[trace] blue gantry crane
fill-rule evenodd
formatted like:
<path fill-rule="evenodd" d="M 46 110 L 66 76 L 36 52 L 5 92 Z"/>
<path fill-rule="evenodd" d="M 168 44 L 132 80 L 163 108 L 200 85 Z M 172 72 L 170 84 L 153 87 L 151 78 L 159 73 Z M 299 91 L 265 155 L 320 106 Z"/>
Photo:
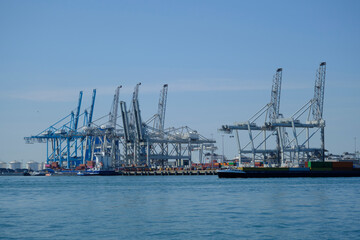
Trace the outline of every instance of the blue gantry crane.
<path fill-rule="evenodd" d="M 96 93 L 96 89 L 93 90 L 92 102 L 89 114 L 87 109 L 82 113 L 80 113 L 83 93 L 81 90 L 79 94 L 78 104 L 75 112 L 71 110 L 71 113 L 50 126 L 36 135 L 24 138 L 26 143 L 33 143 L 37 142 L 42 143 L 46 143 L 47 147 L 47 155 L 46 160 L 47 164 L 58 162 L 59 167 L 71 168 L 83 163 L 87 160 L 90 160 L 91 141 L 87 138 L 85 133 L 82 131 L 84 126 L 90 126 L 92 120 L 95 101 Z M 79 129 L 80 118 L 83 118 L 82 125 Z"/>

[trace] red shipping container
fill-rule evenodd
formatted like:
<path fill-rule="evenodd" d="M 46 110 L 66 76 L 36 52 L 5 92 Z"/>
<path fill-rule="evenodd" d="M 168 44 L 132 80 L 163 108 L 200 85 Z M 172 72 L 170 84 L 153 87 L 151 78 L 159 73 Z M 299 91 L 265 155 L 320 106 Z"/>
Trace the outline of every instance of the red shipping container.
<path fill-rule="evenodd" d="M 353 167 L 353 162 L 349 161 L 345 162 L 334 162 L 332 163 L 333 169 L 352 169 Z"/>

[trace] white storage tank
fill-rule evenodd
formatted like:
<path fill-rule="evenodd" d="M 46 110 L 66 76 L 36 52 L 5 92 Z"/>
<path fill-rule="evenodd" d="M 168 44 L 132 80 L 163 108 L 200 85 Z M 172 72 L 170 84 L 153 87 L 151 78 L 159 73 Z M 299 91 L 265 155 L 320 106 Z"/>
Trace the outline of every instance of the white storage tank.
<path fill-rule="evenodd" d="M 7 163 L 4 162 L 0 162 L 0 168 L 7 168 Z"/>
<path fill-rule="evenodd" d="M 13 161 L 9 163 L 9 168 L 14 170 L 19 169 L 21 169 L 21 164 L 22 166 L 21 162 L 15 161 Z"/>
<path fill-rule="evenodd" d="M 27 162 L 26 167 L 28 170 L 38 171 L 39 169 L 39 163 L 34 161 L 29 161 L 31 162 Z"/>
<path fill-rule="evenodd" d="M 41 162 L 39 165 L 39 170 L 43 170 L 46 169 L 46 165 L 45 167 L 46 163 L 47 162 Z"/>

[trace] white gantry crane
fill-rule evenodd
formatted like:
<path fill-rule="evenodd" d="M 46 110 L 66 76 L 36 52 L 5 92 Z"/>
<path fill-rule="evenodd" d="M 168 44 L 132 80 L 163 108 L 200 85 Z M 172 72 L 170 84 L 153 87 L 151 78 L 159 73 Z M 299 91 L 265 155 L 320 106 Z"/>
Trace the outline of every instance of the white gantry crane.
<path fill-rule="evenodd" d="M 239 160 L 239 164 L 243 161 L 253 166 L 254 166 L 256 161 L 268 161 L 274 164 L 279 164 L 279 160 L 281 149 L 281 143 L 278 130 L 272 124 L 276 122 L 280 115 L 279 111 L 280 107 L 280 99 L 282 79 L 282 68 L 278 68 L 273 78 L 273 81 L 271 93 L 271 101 L 253 115 L 248 121 L 244 122 L 236 123 L 233 125 L 224 125 L 219 130 L 229 134 L 235 131 L 238 146 Z M 248 133 L 249 141 L 242 147 L 240 143 L 239 129 Z M 264 122 L 259 122 L 264 115 L 266 119 L 262 118 Z M 249 153 L 252 157 L 246 157 Z M 271 140 L 275 137 L 275 141 Z M 271 144 L 273 142 L 277 145 Z"/>
<path fill-rule="evenodd" d="M 171 163 L 176 166 L 191 165 L 191 151 L 200 144 L 210 144 L 216 142 L 203 137 L 195 131 L 187 127 L 165 129 L 165 118 L 167 97 L 168 85 L 164 84 L 160 94 L 158 108 L 158 112 L 147 121 L 143 123 L 138 98 L 140 84 L 137 84 L 134 90 L 132 102 L 132 107 L 130 112 L 127 111 L 125 102 L 120 102 L 123 126 L 124 126 L 124 162 L 128 165 L 134 165 L 163 166 L 167 166 Z"/>
<path fill-rule="evenodd" d="M 324 94 L 326 69 L 326 63 L 322 62 L 316 72 L 314 91 L 314 97 L 310 100 L 291 116 L 291 118 L 283 119 L 276 125 L 288 129 L 293 133 L 286 135 L 288 141 L 284 141 L 283 152 L 286 156 L 282 163 L 285 164 L 287 160 L 294 165 L 302 164 L 304 161 L 315 160 L 325 161 L 325 139 L 324 135 L 325 125 L 325 121 L 323 118 Z M 320 130 L 320 147 L 314 147 L 317 143 L 310 144 L 310 140 L 315 138 Z"/>
<path fill-rule="evenodd" d="M 325 140 L 324 136 L 325 122 L 323 118 L 324 91 L 325 81 L 326 63 L 322 62 L 317 70 L 316 75 L 314 93 L 314 97 L 297 111 L 289 118 L 285 118 L 279 113 L 282 76 L 282 70 L 280 67 L 274 75 L 270 103 L 266 105 L 246 122 L 229 125 L 223 125 L 220 130 L 229 133 L 235 130 L 239 151 L 239 157 L 240 161 L 244 158 L 249 161 L 250 159 L 253 166 L 256 161 L 262 161 L 279 166 L 296 166 L 304 163 L 304 161 L 315 160 L 319 160 L 324 161 L 325 153 Z M 249 141 L 244 147 L 240 147 L 240 142 L 238 130 L 243 130 L 248 131 Z M 320 130 L 320 147 L 314 147 L 310 145 L 310 141 Z M 265 113 L 265 123 L 259 126 L 256 121 Z M 276 148 L 268 148 L 269 139 L 273 136 L 276 140 L 269 143 Z M 258 142 L 255 141 L 260 138 L 262 132 L 263 138 Z M 305 122 L 300 120 L 307 115 Z M 251 154 L 251 157 L 247 157 L 246 154 Z"/>

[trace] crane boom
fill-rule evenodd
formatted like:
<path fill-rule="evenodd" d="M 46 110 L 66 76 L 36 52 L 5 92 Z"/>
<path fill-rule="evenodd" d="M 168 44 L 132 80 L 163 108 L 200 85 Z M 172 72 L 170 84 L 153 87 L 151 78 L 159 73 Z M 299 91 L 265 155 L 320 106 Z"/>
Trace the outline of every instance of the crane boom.
<path fill-rule="evenodd" d="M 117 87 L 115 92 L 114 97 L 112 109 L 112 111 L 110 115 L 110 122 L 111 126 L 115 129 L 116 127 L 117 117 L 119 101 L 120 88 L 122 88 L 121 84 L 120 86 Z"/>
<path fill-rule="evenodd" d="M 79 99 L 76 113 L 75 118 L 74 126 L 74 130 L 77 130 L 79 118 L 80 111 L 82 99 L 83 91 L 80 91 L 79 95 Z"/>
<path fill-rule="evenodd" d="M 271 123 L 275 122 L 275 120 L 279 117 L 280 99 L 281 92 L 282 74 L 282 68 L 278 68 L 274 76 L 273 77 L 273 82 L 271 94 L 271 99 L 269 113 L 269 119 Z"/>
<path fill-rule="evenodd" d="M 138 140 L 141 141 L 143 140 L 143 130 L 141 116 L 140 112 L 139 103 L 137 99 L 133 101 L 134 111 L 135 123 L 137 135 Z"/>
<path fill-rule="evenodd" d="M 88 126 L 90 127 L 92 120 L 94 107 L 96 95 L 96 89 L 93 89 L 92 102 L 90 109 L 90 112 L 88 122 Z"/>
<path fill-rule="evenodd" d="M 131 102 L 130 111 L 130 122 L 131 126 L 135 126 L 135 113 L 134 109 L 135 107 L 133 103 L 136 101 L 137 101 L 138 97 L 139 87 L 141 84 L 142 83 L 138 83 L 135 87 L 133 94 L 133 97 Z"/>
<path fill-rule="evenodd" d="M 161 90 L 160 95 L 158 107 L 158 117 L 156 121 L 155 128 L 162 132 L 164 131 L 165 116 L 166 108 L 167 96 L 168 84 L 164 84 L 163 87 L 162 92 Z"/>
<path fill-rule="evenodd" d="M 313 119 L 316 120 L 321 120 L 322 118 L 323 113 L 324 93 L 325 82 L 326 66 L 326 62 L 322 62 L 319 67 L 316 73 L 315 85 L 314 90 L 314 94 L 312 110 Z"/>
<path fill-rule="evenodd" d="M 124 133 L 126 142 L 128 142 L 130 141 L 129 128 L 128 116 L 126 107 L 126 103 L 123 101 L 120 102 L 121 113 L 124 129 Z"/>

